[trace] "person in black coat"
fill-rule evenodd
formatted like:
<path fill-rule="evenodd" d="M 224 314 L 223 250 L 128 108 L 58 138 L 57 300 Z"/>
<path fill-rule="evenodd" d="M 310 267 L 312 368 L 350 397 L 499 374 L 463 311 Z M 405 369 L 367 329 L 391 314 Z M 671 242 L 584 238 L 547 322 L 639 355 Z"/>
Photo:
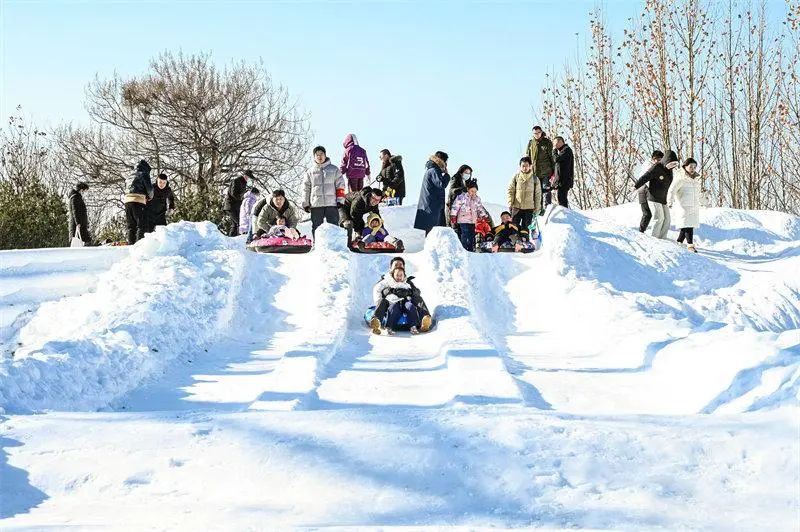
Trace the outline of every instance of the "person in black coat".
<path fill-rule="evenodd" d="M 648 197 L 653 213 L 653 227 L 652 236 L 662 239 L 666 238 L 670 225 L 670 216 L 667 204 L 667 194 L 673 179 L 673 169 L 678 166 L 678 158 L 675 152 L 668 149 L 661 161 L 655 164 L 636 181 L 634 188 L 639 188 L 646 184 L 648 185 Z"/>
<path fill-rule="evenodd" d="M 377 181 L 382 183 L 383 192 L 390 188 L 394 191 L 394 197 L 398 198 L 398 202 L 401 206 L 403 199 L 406 195 L 406 189 L 404 171 L 402 164 L 402 156 L 398 155 L 392 156 L 388 149 L 383 149 L 379 155 L 383 165 L 382 169 L 377 177 Z"/>
<path fill-rule="evenodd" d="M 645 184 L 637 190 L 637 194 L 642 213 L 642 216 L 640 220 L 640 226 L 639 228 L 641 233 L 645 232 L 652 218 L 652 214 L 648 202 L 648 186 Z M 654 150 L 651 155 L 650 166 L 656 164 L 664 157 L 664 153 L 659 150 Z"/>
<path fill-rule="evenodd" d="M 72 239 L 77 233 L 86 246 L 91 244 L 91 239 L 89 231 L 88 212 L 82 194 L 90 188 L 86 182 L 78 182 L 68 195 L 69 209 L 69 228 L 70 234 L 69 238 Z"/>
<path fill-rule="evenodd" d="M 426 170 L 421 187 L 414 227 L 424 231 L 427 236 L 433 227 L 440 226 L 444 227 L 448 225 L 445 211 L 446 189 L 450 180 L 450 176 L 447 172 L 447 166 L 448 154 L 438 150 L 426 163 Z"/>
<path fill-rule="evenodd" d="M 554 164 L 554 177 L 553 188 L 557 189 L 557 198 L 558 204 L 569 209 L 568 198 L 568 193 L 574 184 L 574 159 L 572 150 L 565 142 L 562 136 L 556 136 L 553 154 Z"/>
<path fill-rule="evenodd" d="M 232 223 L 227 236 L 237 236 L 239 227 L 239 214 L 244 196 L 248 190 L 247 181 L 253 178 L 253 172 L 247 169 L 243 174 L 233 180 L 230 184 L 228 188 L 223 206 L 223 210 L 229 217 Z"/>
<path fill-rule="evenodd" d="M 134 173 L 129 178 L 127 182 L 128 186 L 128 190 L 124 199 L 126 216 L 127 232 L 127 241 L 129 245 L 133 245 L 144 236 L 147 223 L 146 206 L 147 201 L 153 197 L 153 187 L 150 175 L 151 168 L 148 162 L 143 159 L 136 164 Z"/>
<path fill-rule="evenodd" d="M 153 197 L 147 204 L 148 227 L 146 232 L 153 232 L 156 226 L 163 226 L 167 225 L 166 215 L 175 209 L 175 197 L 168 183 L 167 174 L 161 173 L 157 178 L 156 184 L 153 188 Z"/>
<path fill-rule="evenodd" d="M 379 206 L 382 196 L 382 191 L 375 188 L 366 187 L 361 190 L 348 193 L 345 197 L 344 204 L 339 208 L 340 220 L 340 225 L 348 230 L 352 230 L 353 234 L 360 235 L 365 227 L 364 215 L 368 213 L 374 213 L 380 215 Z"/>

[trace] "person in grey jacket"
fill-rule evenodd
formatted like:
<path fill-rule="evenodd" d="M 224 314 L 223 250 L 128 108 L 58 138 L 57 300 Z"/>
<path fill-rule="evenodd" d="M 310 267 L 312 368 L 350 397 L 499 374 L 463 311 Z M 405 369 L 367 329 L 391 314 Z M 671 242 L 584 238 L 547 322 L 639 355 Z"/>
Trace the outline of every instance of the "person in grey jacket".
<path fill-rule="evenodd" d="M 311 214 L 312 226 L 312 235 L 318 226 L 325 221 L 338 226 L 339 220 L 338 206 L 343 204 L 345 196 L 345 181 L 339 168 L 333 164 L 327 156 L 325 148 L 320 145 L 313 149 L 314 161 L 307 170 L 303 182 L 304 192 L 303 209 Z"/>

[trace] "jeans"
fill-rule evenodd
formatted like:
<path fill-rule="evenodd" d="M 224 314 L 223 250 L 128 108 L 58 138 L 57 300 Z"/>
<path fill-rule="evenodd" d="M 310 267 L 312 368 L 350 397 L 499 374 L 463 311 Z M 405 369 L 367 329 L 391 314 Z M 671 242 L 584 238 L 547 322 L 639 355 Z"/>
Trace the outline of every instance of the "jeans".
<path fill-rule="evenodd" d="M 693 227 L 687 228 L 681 228 L 679 234 L 677 241 L 682 244 L 685 238 L 688 244 L 693 244 Z"/>
<path fill-rule="evenodd" d="M 386 325 L 386 329 L 395 330 L 402 315 L 405 313 L 407 317 L 408 327 L 418 327 L 420 323 L 420 317 L 416 307 L 411 301 L 401 300 L 389 305 Z"/>
<path fill-rule="evenodd" d="M 649 205 L 646 200 L 644 203 L 641 203 L 642 217 L 640 221 L 639 229 L 641 233 L 645 232 L 652 218 L 652 213 L 650 209 Z"/>
<path fill-rule="evenodd" d="M 129 202 L 125 204 L 126 219 L 128 232 L 127 235 L 127 242 L 131 246 L 144 237 L 147 222 L 146 213 L 146 208 L 145 204 L 134 202 Z"/>
<path fill-rule="evenodd" d="M 458 223 L 459 231 L 459 236 L 461 243 L 465 250 L 470 251 L 475 251 L 475 224 L 465 223 Z"/>
<path fill-rule="evenodd" d="M 653 225 L 652 236 L 661 239 L 666 238 L 670 225 L 670 215 L 668 205 L 654 202 L 651 205 L 653 213 Z"/>
<path fill-rule="evenodd" d="M 339 213 L 337 207 L 333 206 L 329 206 L 325 207 L 311 207 L 312 235 L 315 234 L 316 228 L 325 221 L 332 224 L 337 225 L 339 224 Z"/>

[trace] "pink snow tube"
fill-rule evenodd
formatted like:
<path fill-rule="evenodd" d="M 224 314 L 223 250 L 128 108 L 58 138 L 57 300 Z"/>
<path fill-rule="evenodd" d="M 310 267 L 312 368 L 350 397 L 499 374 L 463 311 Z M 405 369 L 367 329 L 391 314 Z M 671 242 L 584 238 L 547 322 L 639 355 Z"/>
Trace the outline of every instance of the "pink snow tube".
<path fill-rule="evenodd" d="M 297 239 L 293 239 L 284 237 L 262 237 L 251 242 L 249 248 L 257 252 L 272 253 L 305 253 L 310 251 L 312 246 L 312 241 L 308 238 L 304 236 Z"/>

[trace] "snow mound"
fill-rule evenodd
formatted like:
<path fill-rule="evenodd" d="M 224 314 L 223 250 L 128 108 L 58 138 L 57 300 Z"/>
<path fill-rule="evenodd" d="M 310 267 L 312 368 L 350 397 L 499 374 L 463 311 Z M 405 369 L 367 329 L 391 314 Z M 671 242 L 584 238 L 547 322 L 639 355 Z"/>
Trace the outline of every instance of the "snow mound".
<path fill-rule="evenodd" d="M 717 262 L 690 252 L 673 242 L 653 239 L 636 231 L 620 227 L 608 222 L 592 219 L 578 212 L 566 209 L 557 209 L 551 216 L 544 232 L 544 252 L 558 273 L 564 276 L 572 276 L 581 280 L 592 280 L 614 291 L 647 293 L 652 296 L 693 297 L 735 284 L 740 277 L 737 272 Z"/>
<path fill-rule="evenodd" d="M 184 222 L 159 228 L 131 249 L 130 255 L 101 276 L 95 293 L 45 303 L 18 334 L 19 347 L 13 357 L 0 361 L 0 408 L 12 411 L 27 411 L 49 409 L 89 410 L 107 405 L 110 400 L 132 389 L 149 377 L 157 375 L 175 357 L 201 347 L 230 322 L 238 285 L 237 281 L 244 264 L 244 252 L 234 241 L 222 236 L 213 224 Z"/>

